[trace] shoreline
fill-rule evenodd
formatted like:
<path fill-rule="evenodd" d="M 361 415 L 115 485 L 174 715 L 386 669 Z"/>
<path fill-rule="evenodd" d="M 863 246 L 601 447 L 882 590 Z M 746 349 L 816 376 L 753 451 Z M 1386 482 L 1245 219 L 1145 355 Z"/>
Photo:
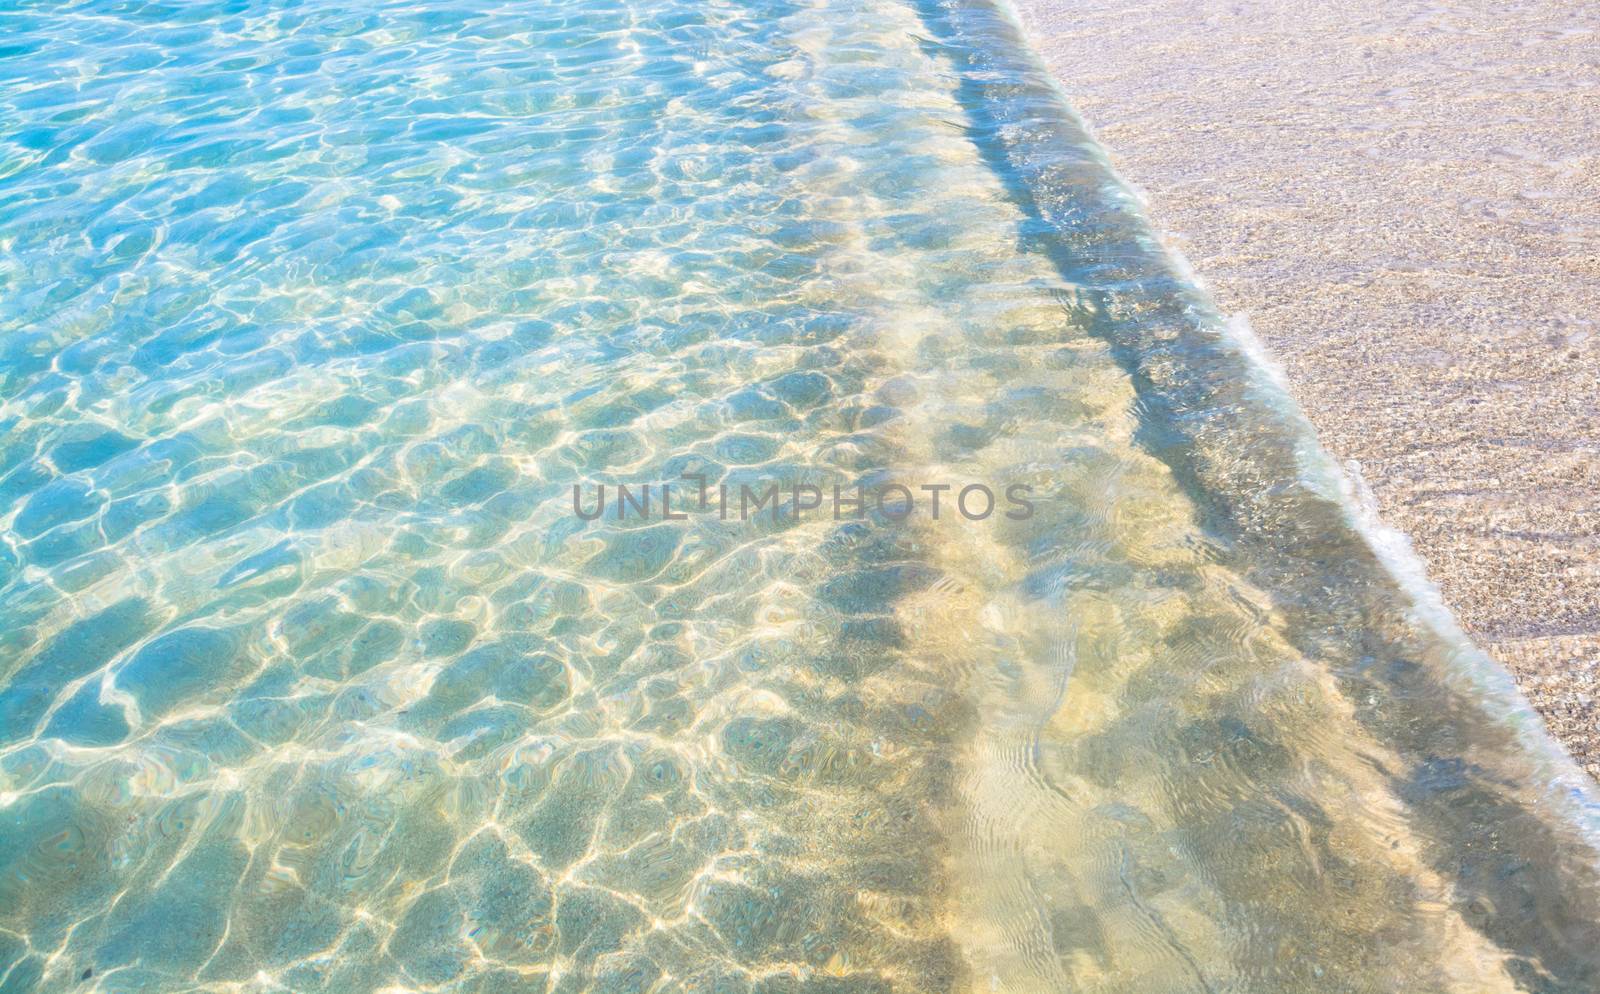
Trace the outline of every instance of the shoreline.
<path fill-rule="evenodd" d="M 1600 153 L 1585 136 L 1600 132 L 1600 63 L 1585 54 L 1600 37 L 1600 15 L 1536 0 L 1491 15 L 1448 4 L 1352 2 L 1300 9 L 1259 1 L 1195 5 L 1165 0 L 1085 8 L 1058 0 L 1010 0 L 1030 42 L 1126 179 L 1146 195 L 1148 214 L 1196 271 L 1226 314 L 1246 316 L 1326 448 L 1360 476 L 1384 521 L 1405 535 L 1468 636 L 1506 668 L 1553 735 L 1592 777 L 1600 774 L 1600 471 L 1600 327 Z"/>

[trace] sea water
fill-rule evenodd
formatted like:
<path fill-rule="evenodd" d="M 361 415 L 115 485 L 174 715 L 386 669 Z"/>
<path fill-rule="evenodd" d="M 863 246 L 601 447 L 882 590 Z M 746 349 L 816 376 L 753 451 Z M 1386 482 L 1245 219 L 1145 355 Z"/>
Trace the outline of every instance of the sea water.
<path fill-rule="evenodd" d="M 1516 697 L 1417 586 L 1400 583 L 1302 419 L 1170 257 L 999 9 L 979 0 L 551 0 L 502 3 L 80 0 L 5 4 L 0 22 L 0 991 L 917 992 L 1578 992 L 1600 988 L 1600 905 L 1592 796 Z M 758 514 L 727 513 L 722 494 L 781 492 Z M 654 488 L 650 513 L 615 503 L 618 485 Z M 917 505 L 846 500 L 900 485 Z"/>

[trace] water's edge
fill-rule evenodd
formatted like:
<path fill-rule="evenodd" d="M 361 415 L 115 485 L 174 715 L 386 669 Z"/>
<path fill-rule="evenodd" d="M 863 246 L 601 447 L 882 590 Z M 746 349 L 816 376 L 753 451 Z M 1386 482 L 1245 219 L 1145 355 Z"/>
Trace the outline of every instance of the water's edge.
<path fill-rule="evenodd" d="M 1146 197 L 1118 171 L 1092 126 L 1075 108 L 1064 85 L 1041 61 L 1011 0 L 981 0 L 1012 36 L 1013 48 L 999 57 L 1009 56 L 1012 69 L 1053 94 L 1066 127 L 1082 134 L 1081 144 L 1098 163 L 1123 210 L 1148 229 L 1154 257 L 1182 285 L 1196 323 L 1216 335 L 1221 346 L 1246 364 L 1256 401 L 1299 438 L 1303 479 L 1340 506 L 1347 527 L 1358 534 L 1387 572 L 1390 580 L 1409 602 L 1416 622 L 1456 648 L 1459 675 L 1499 707 L 1490 716 L 1515 731 L 1523 745 L 1547 767 L 1551 797 L 1557 803 L 1570 802 L 1570 815 L 1582 824 L 1592 840 L 1600 844 L 1600 796 L 1594 783 L 1552 737 L 1507 670 L 1474 643 L 1456 619 L 1407 536 L 1382 520 L 1365 489 L 1321 444 L 1314 427 L 1293 396 L 1283 370 L 1243 318 L 1223 315 L 1199 274 L 1159 222 L 1148 213 Z"/>
<path fill-rule="evenodd" d="M 1088 272 L 1095 287 L 1078 302 L 1139 395 L 1139 446 L 1168 466 L 1208 531 L 1239 552 L 1243 572 L 1289 619 L 1289 643 L 1336 687 L 1353 732 L 1383 748 L 1390 761 L 1362 757 L 1380 776 L 1357 794 L 1395 797 L 1416 840 L 1419 872 L 1452 882 L 1454 915 L 1419 945 L 1435 963 L 1478 962 L 1478 975 L 1435 976 L 1439 989 L 1521 988 L 1583 991 L 1594 981 L 1587 911 L 1600 892 L 1600 813 L 1591 783 L 1546 731 L 1504 670 L 1469 642 L 1400 540 L 1362 506 L 1350 481 L 1324 449 L 1260 346 L 1245 329 L 1226 320 L 1183 259 L 1161 240 L 1135 192 L 1117 174 L 1034 51 L 1006 1 L 969 3 L 921 3 L 918 10 L 934 43 L 945 47 L 972 130 L 988 138 L 981 153 L 1036 233 L 1030 241 L 1068 276 Z M 1205 990 L 1244 983 L 1203 918 L 1247 914 L 1248 889 L 1228 892 L 1210 915 L 1179 925 L 1139 899 L 1125 876 L 1128 897 L 1167 951 L 1162 972 Z M 1033 894 L 1018 920 L 1071 906 L 1072 897 L 1046 897 L 1049 885 L 1030 878 L 990 886 L 996 864 L 983 850 L 1029 851 L 1039 834 L 1092 801 L 1067 799 L 1066 808 L 1041 795 L 1034 821 L 1013 817 L 1007 841 L 995 842 L 999 811 L 970 816 L 984 828 L 971 834 L 976 869 L 964 875 L 979 904 L 1001 908 L 1005 889 Z M 1062 985 L 1053 961 L 1018 946 L 1004 956 L 968 949 L 977 974 L 1009 990 L 1048 990 Z M 1015 700 L 979 707 L 986 731 L 1016 720 L 1028 726 L 1011 751 L 1039 752 L 1050 713 Z M 1291 902 L 1277 908 L 1281 923 L 1300 916 L 1307 939 L 1334 921 Z M 1417 965 L 1398 964 L 1394 976 L 1344 977 L 1344 983 L 1420 982 Z M 1203 770 L 1164 760 L 1175 776 L 1205 777 Z M 1360 947 L 1380 939 L 1353 934 L 1345 939 Z M 1340 986 L 1319 974 L 1294 981 Z M 1354 645 L 1337 645 L 1336 633 L 1353 633 Z"/>

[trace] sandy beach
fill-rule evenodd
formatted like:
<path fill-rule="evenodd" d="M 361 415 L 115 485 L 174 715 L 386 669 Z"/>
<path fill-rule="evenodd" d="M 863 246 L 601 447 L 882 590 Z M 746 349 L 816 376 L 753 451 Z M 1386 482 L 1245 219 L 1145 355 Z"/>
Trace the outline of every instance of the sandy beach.
<path fill-rule="evenodd" d="M 1511 670 L 1523 692 L 1582 766 L 1600 777 L 1600 428 L 1600 10 L 1588 4 L 1542 0 L 1504 5 L 1376 0 L 1314 4 L 1265 0 L 1121 0 L 1093 5 L 1054 0 L 1014 0 L 1030 38 L 1126 179 L 1147 193 L 1151 217 L 1193 264 L 1226 312 L 1244 314 L 1287 372 L 1294 392 L 1331 453 L 1358 466 L 1386 521 L 1409 535 L 1448 603 L 1475 640 Z"/>

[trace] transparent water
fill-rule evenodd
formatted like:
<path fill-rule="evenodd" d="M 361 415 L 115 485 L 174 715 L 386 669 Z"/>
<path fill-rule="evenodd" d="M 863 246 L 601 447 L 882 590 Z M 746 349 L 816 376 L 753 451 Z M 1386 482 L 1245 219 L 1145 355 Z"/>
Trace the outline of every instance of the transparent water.
<path fill-rule="evenodd" d="M 1304 424 L 1153 240 L 1139 213 L 995 7 L 953 0 L 773 2 L 147 3 L 8 3 L 0 28 L 0 991 L 951 991 L 1592 991 L 1600 982 L 1594 811 L 1588 793 L 1495 672 L 1377 555 Z M 761 517 L 586 521 L 572 513 L 570 488 L 674 479 L 688 469 L 723 482 L 1029 484 L 1032 518 Z"/>

